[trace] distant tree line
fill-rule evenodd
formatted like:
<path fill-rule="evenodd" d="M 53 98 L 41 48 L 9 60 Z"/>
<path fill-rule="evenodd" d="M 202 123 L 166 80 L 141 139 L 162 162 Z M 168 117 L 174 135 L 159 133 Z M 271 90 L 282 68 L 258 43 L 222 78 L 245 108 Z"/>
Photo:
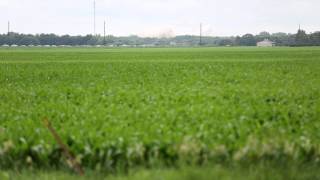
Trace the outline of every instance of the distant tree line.
<path fill-rule="evenodd" d="M 101 45 L 124 46 L 195 46 L 199 45 L 199 36 L 184 35 L 168 38 L 153 38 L 133 36 L 122 37 L 108 36 L 105 38 L 101 36 L 85 35 L 87 36 L 76 36 L 64 35 L 60 36 L 53 34 L 41 34 L 35 35 L 10 32 L 7 34 L 0 34 L 0 45 L 35 45 L 57 45 L 55 46 L 64 45 L 74 46 L 85 45 Z M 320 31 L 308 34 L 303 30 L 298 30 L 297 34 L 277 33 L 271 34 L 267 32 L 262 32 L 256 35 L 250 34 L 246 34 L 242 36 L 222 37 L 212 37 L 208 36 L 202 37 L 202 46 L 255 46 L 257 42 L 268 39 L 276 43 L 277 46 L 320 46 Z"/>

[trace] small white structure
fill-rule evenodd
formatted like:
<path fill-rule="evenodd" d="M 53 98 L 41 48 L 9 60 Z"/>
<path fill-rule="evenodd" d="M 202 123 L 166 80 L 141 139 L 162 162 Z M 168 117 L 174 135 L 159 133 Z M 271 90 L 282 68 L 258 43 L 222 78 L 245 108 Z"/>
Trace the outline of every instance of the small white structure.
<path fill-rule="evenodd" d="M 170 46 L 176 46 L 177 44 L 178 43 L 172 41 L 168 44 L 170 44 Z"/>
<path fill-rule="evenodd" d="M 257 46 L 260 47 L 270 47 L 275 46 L 275 43 L 267 39 L 266 39 L 262 41 L 257 43 Z"/>

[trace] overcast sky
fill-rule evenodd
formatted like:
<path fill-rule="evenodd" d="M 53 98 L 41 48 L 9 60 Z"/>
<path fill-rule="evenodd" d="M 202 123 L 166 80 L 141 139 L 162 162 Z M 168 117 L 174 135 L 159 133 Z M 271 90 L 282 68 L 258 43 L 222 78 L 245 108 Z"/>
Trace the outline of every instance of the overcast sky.
<path fill-rule="evenodd" d="M 142 36 L 155 36 L 163 34 L 173 35 L 190 34 L 198 34 L 199 30 L 199 23 L 203 22 L 204 35 L 218 36 L 241 35 L 248 33 L 258 33 L 262 31 L 295 33 L 299 24 L 308 32 L 312 32 L 320 29 L 320 0 L 207 0 L 96 0 L 97 8 L 96 16 L 97 28 L 97 33 L 103 34 L 103 20 L 107 21 L 107 28 L 108 34 L 118 35 L 131 35 L 136 34 Z M 7 21 L 11 21 L 11 30 L 15 32 L 26 33 L 48 33 L 80 35 L 93 34 L 93 0 L 0 0 L 0 33 L 7 33 Z"/>

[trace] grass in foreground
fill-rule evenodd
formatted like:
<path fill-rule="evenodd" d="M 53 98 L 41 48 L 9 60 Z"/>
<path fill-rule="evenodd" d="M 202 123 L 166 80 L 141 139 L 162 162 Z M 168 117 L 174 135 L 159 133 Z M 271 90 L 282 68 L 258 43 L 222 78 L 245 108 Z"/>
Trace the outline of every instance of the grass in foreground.
<path fill-rule="evenodd" d="M 132 170 L 127 174 L 109 175 L 105 175 L 94 172 L 88 172 L 85 176 L 81 177 L 76 175 L 72 175 L 70 172 L 56 171 L 43 171 L 25 170 L 21 172 L 0 172 L 0 179 L 5 180 L 13 179 L 16 180 L 57 180 L 55 179 L 64 180 L 70 180 L 93 179 L 97 180 L 101 179 L 116 180 L 185 180 L 195 180 L 193 179 L 202 180 L 214 179 L 221 180 L 235 180 L 233 179 L 242 180 L 281 180 L 285 179 L 290 180 L 311 180 L 320 179 L 319 166 L 309 165 L 305 166 L 292 164 L 284 166 L 276 164 L 255 164 L 248 166 L 220 166 L 190 167 L 171 169 L 160 169 L 148 170 L 144 169 L 140 170 Z"/>

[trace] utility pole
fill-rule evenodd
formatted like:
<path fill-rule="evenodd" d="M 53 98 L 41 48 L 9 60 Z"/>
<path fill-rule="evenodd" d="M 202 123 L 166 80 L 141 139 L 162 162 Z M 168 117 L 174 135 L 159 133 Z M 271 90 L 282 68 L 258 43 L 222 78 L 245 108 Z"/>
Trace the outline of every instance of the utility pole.
<path fill-rule="evenodd" d="M 104 21 L 104 40 L 103 44 L 106 45 L 106 21 Z"/>
<path fill-rule="evenodd" d="M 94 2 L 93 7 L 94 5 L 93 9 L 94 7 L 94 13 L 93 11 L 94 15 L 94 34 L 92 35 L 96 36 L 96 1 L 94 0 Z"/>
<path fill-rule="evenodd" d="M 201 47 L 202 43 L 202 23 L 200 23 L 200 35 L 199 44 Z"/>
<path fill-rule="evenodd" d="M 8 21 L 8 36 L 10 33 L 10 21 Z"/>

